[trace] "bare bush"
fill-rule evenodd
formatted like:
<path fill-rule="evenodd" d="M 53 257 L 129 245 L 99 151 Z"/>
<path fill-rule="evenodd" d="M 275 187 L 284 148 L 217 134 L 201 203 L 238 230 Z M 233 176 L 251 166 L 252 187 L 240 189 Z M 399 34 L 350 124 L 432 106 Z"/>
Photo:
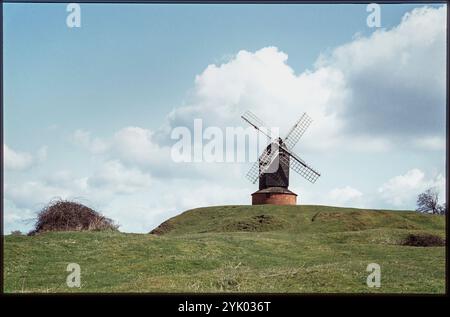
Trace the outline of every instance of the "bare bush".
<path fill-rule="evenodd" d="M 403 242 L 402 244 L 408 246 L 428 247 L 433 246 L 445 246 L 445 240 L 438 236 L 430 234 L 409 234 Z"/>
<path fill-rule="evenodd" d="M 34 230 L 29 233 L 30 236 L 38 233 L 50 231 L 77 231 L 88 230 L 92 231 L 97 230 L 118 230 L 118 225 L 114 223 L 114 221 L 104 216 L 92 209 L 77 202 L 62 200 L 57 200 L 50 203 L 39 212 Z"/>

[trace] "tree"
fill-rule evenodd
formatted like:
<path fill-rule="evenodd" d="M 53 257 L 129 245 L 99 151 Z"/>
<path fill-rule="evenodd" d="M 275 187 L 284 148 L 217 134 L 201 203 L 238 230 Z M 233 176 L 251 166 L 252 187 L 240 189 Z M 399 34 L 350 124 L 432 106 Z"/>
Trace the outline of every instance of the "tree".
<path fill-rule="evenodd" d="M 433 214 L 445 214 L 446 212 L 446 205 L 439 205 L 438 200 L 439 202 L 439 196 L 438 191 L 434 188 L 429 188 L 424 192 L 419 195 L 417 201 L 417 208 L 416 210 L 420 212 L 430 212 Z"/>

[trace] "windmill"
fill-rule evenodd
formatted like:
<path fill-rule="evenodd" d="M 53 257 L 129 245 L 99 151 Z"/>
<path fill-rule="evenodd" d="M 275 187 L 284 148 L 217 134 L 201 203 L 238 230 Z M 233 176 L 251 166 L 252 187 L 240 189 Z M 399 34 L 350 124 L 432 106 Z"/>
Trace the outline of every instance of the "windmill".
<path fill-rule="evenodd" d="M 289 173 L 290 169 L 296 172 L 312 183 L 315 183 L 320 174 L 297 155 L 293 153 L 293 149 L 312 121 L 312 120 L 305 112 L 289 131 L 286 137 L 282 139 L 278 137 L 274 138 L 264 127 L 267 127 L 258 117 L 249 111 L 247 111 L 240 117 L 245 121 L 265 136 L 271 141 L 248 172 L 246 176 L 253 184 L 259 179 L 259 190 L 252 194 L 252 205 L 263 204 L 296 205 L 297 195 L 288 189 L 289 183 Z"/>

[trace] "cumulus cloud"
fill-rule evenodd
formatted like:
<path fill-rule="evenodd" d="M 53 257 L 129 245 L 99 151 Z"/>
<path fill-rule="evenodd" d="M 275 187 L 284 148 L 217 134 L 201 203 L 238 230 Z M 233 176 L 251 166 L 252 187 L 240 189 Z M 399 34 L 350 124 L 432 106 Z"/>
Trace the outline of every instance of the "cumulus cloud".
<path fill-rule="evenodd" d="M 118 131 L 110 139 L 92 138 L 89 132 L 81 130 L 75 132 L 74 137 L 77 143 L 96 153 L 107 154 L 109 160 L 118 159 L 125 164 L 134 164 L 142 168 L 151 169 L 152 174 L 169 175 L 177 166 L 171 166 L 170 147 L 174 142 L 170 137 L 172 129 L 179 126 L 188 127 L 192 132 L 194 119 L 201 118 L 204 126 L 227 127 L 247 125 L 239 118 L 246 109 L 254 112 L 271 126 L 279 127 L 282 137 L 305 110 L 314 120 L 300 143 L 305 153 L 316 150 L 321 151 L 338 149 L 353 152 L 385 152 L 394 148 L 406 147 L 442 150 L 442 141 L 445 106 L 445 7 L 435 8 L 422 7 L 414 10 L 404 16 L 400 24 L 389 30 L 380 30 L 367 37 L 359 36 L 349 43 L 342 45 L 319 57 L 312 71 L 308 70 L 298 74 L 288 65 L 288 55 L 275 47 L 266 47 L 254 52 L 240 51 L 230 59 L 218 65 L 208 65 L 195 79 L 194 87 L 185 103 L 168 114 L 166 121 L 160 129 L 153 131 L 139 127 L 126 127 Z"/>
<path fill-rule="evenodd" d="M 357 206 L 361 205 L 362 201 L 363 193 L 356 189 L 350 186 L 344 186 L 346 187 L 332 189 L 328 195 L 329 201 L 337 205 L 344 206 Z"/>
<path fill-rule="evenodd" d="M 15 151 L 7 146 L 5 143 L 3 146 L 4 164 L 4 168 L 7 170 L 19 170 L 19 171 L 28 169 L 32 164 L 33 162 L 33 157 L 31 154 L 24 152 L 19 152 Z"/>
<path fill-rule="evenodd" d="M 330 109 L 329 105 L 341 107 L 346 97 L 346 90 L 341 72 L 330 68 L 318 70 L 314 72 L 307 72 L 297 75 L 287 62 L 288 55 L 274 47 L 265 47 L 253 53 L 244 50 L 237 53 L 233 59 L 222 65 L 209 65 L 201 74 L 196 77 L 194 89 L 186 105 L 176 109 L 169 114 L 166 124 L 159 132 L 158 137 L 165 142 L 170 143 L 167 133 L 172 128 L 179 126 L 192 127 L 194 118 L 201 118 L 205 126 L 229 127 L 236 126 L 246 126 L 239 116 L 246 110 L 250 110 L 256 114 L 271 127 L 279 127 L 281 135 L 284 135 L 305 110 L 314 120 L 311 130 L 311 137 L 319 138 L 319 142 L 309 142 L 311 146 L 325 148 L 335 143 L 337 133 L 343 124 Z"/>
<path fill-rule="evenodd" d="M 48 147 L 44 146 L 40 147 L 34 155 L 27 152 L 22 152 L 16 151 L 9 147 L 9 146 L 5 144 L 3 145 L 4 165 L 5 170 L 19 171 L 23 171 L 27 170 L 37 163 L 42 163 L 47 159 L 47 155 Z"/>
<path fill-rule="evenodd" d="M 227 171 L 224 176 L 223 164 L 209 164 L 204 162 L 197 164 L 178 162 L 172 159 L 170 144 L 160 145 L 155 138 L 155 133 L 151 130 L 139 127 L 126 127 L 117 131 L 109 138 L 95 138 L 91 137 L 91 133 L 83 130 L 77 130 L 72 136 L 78 135 L 79 140 L 86 140 L 85 141 L 76 143 L 92 153 L 99 156 L 106 161 L 114 161 L 129 168 L 144 171 L 151 174 L 152 177 L 173 178 L 191 178 L 212 179 L 216 178 L 227 179 L 234 179 L 242 166 L 229 164 Z M 99 150 L 91 151 L 90 142 L 91 139 L 96 139 L 98 144 L 108 145 Z"/>
<path fill-rule="evenodd" d="M 445 194 L 445 179 L 443 175 L 439 174 L 434 177 L 426 177 L 425 173 L 419 169 L 415 168 L 408 171 L 405 174 L 396 176 L 390 179 L 385 183 L 379 187 L 378 191 L 382 199 L 392 205 L 398 207 L 410 206 L 411 202 L 415 202 L 418 195 L 427 189 L 432 187 L 438 189 L 443 198 Z"/>
<path fill-rule="evenodd" d="M 141 171 L 135 168 L 127 169 L 118 161 L 108 161 L 103 164 L 101 168 L 96 171 L 88 180 L 88 185 L 92 187 L 107 189 L 115 194 L 132 193 L 146 188 L 148 189 L 151 183 L 150 176 L 141 172 Z"/>
<path fill-rule="evenodd" d="M 153 133 L 151 130 L 139 127 L 126 127 L 115 132 L 113 136 L 109 138 L 92 137 L 91 132 L 79 129 L 73 133 L 72 138 L 76 144 L 88 150 L 94 154 L 105 154 L 120 159 L 125 162 L 135 163 L 141 166 L 147 166 L 161 159 L 162 152 L 168 153 L 168 150 L 160 147 L 153 141 Z M 166 156 L 163 160 L 167 160 Z"/>
<path fill-rule="evenodd" d="M 153 140 L 153 132 L 150 130 L 138 127 L 125 127 L 115 133 L 111 142 L 111 149 L 114 155 L 125 162 L 134 163 L 146 167 L 154 165 L 160 166 L 168 161 L 169 157 L 169 149 L 161 147 Z"/>
<path fill-rule="evenodd" d="M 109 144 L 100 138 L 94 138 L 92 137 L 90 132 L 81 129 L 77 129 L 74 133 L 73 132 L 72 139 L 74 143 L 87 149 L 91 152 L 94 153 L 102 153 L 108 149 L 109 148 Z"/>
<path fill-rule="evenodd" d="M 134 194 L 144 189 L 148 190 L 151 185 L 151 179 L 149 175 L 135 168 L 130 168 L 123 166 L 119 161 L 106 161 L 89 176 L 78 176 L 69 171 L 65 170 L 57 171 L 40 179 L 21 182 L 14 182 L 5 183 L 5 197 L 15 203 L 18 208 L 24 208 L 36 210 L 50 201 L 57 198 L 66 199 L 84 199 L 98 205 L 102 205 L 113 197 L 119 194 Z"/>
<path fill-rule="evenodd" d="M 231 60 L 220 65 L 210 65 L 196 77 L 195 86 L 189 99 L 185 105 L 174 110 L 168 117 L 167 123 L 157 136 L 167 143 L 167 131 L 176 126 L 192 126 L 193 118 L 202 118 L 206 124 L 217 126 L 242 125 L 238 116 L 248 109 L 260 116 L 268 125 L 281 127 L 282 136 L 304 110 L 315 120 L 302 141 L 309 149 L 347 148 L 356 151 L 386 151 L 395 146 L 405 146 L 418 137 L 435 137 L 443 134 L 445 123 L 445 75 L 446 7 L 436 8 L 423 7 L 414 10 L 404 16 L 400 24 L 392 29 L 377 31 L 367 37 L 359 36 L 352 41 L 334 49 L 328 54 L 322 54 L 318 59 L 313 70 L 298 74 L 288 65 L 288 55 L 275 47 L 267 47 L 254 52 L 240 51 Z"/>
<path fill-rule="evenodd" d="M 17 207 L 22 208 L 35 209 L 46 204 L 49 201 L 55 198 L 67 198 L 72 196 L 73 191 L 70 189 L 50 184 L 40 181 L 27 181 L 20 184 L 14 184 L 6 183 L 4 188 L 6 198 L 14 202 Z"/>
<path fill-rule="evenodd" d="M 351 88 L 351 96 L 339 115 L 347 121 L 347 130 L 356 131 L 367 134 L 411 136 L 437 134 L 442 134 L 445 127 L 446 22 L 446 6 L 438 8 L 425 7 L 417 8 L 405 14 L 400 24 L 392 29 L 375 31 L 370 37 L 361 37 L 349 43 L 334 49 L 330 55 L 322 58 L 317 62 L 317 67 L 328 67 L 339 69 L 345 79 L 347 87 Z"/>

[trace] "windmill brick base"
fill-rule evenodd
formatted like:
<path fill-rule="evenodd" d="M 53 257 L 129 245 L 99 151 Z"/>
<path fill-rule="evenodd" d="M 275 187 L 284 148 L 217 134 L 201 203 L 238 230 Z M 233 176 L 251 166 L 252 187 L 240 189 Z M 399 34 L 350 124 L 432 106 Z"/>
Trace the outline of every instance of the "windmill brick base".
<path fill-rule="evenodd" d="M 280 187 L 267 187 L 269 188 L 262 189 L 252 194 L 252 205 L 270 204 L 279 205 L 296 205 L 297 201 L 297 194 L 294 193 L 286 188 Z"/>

